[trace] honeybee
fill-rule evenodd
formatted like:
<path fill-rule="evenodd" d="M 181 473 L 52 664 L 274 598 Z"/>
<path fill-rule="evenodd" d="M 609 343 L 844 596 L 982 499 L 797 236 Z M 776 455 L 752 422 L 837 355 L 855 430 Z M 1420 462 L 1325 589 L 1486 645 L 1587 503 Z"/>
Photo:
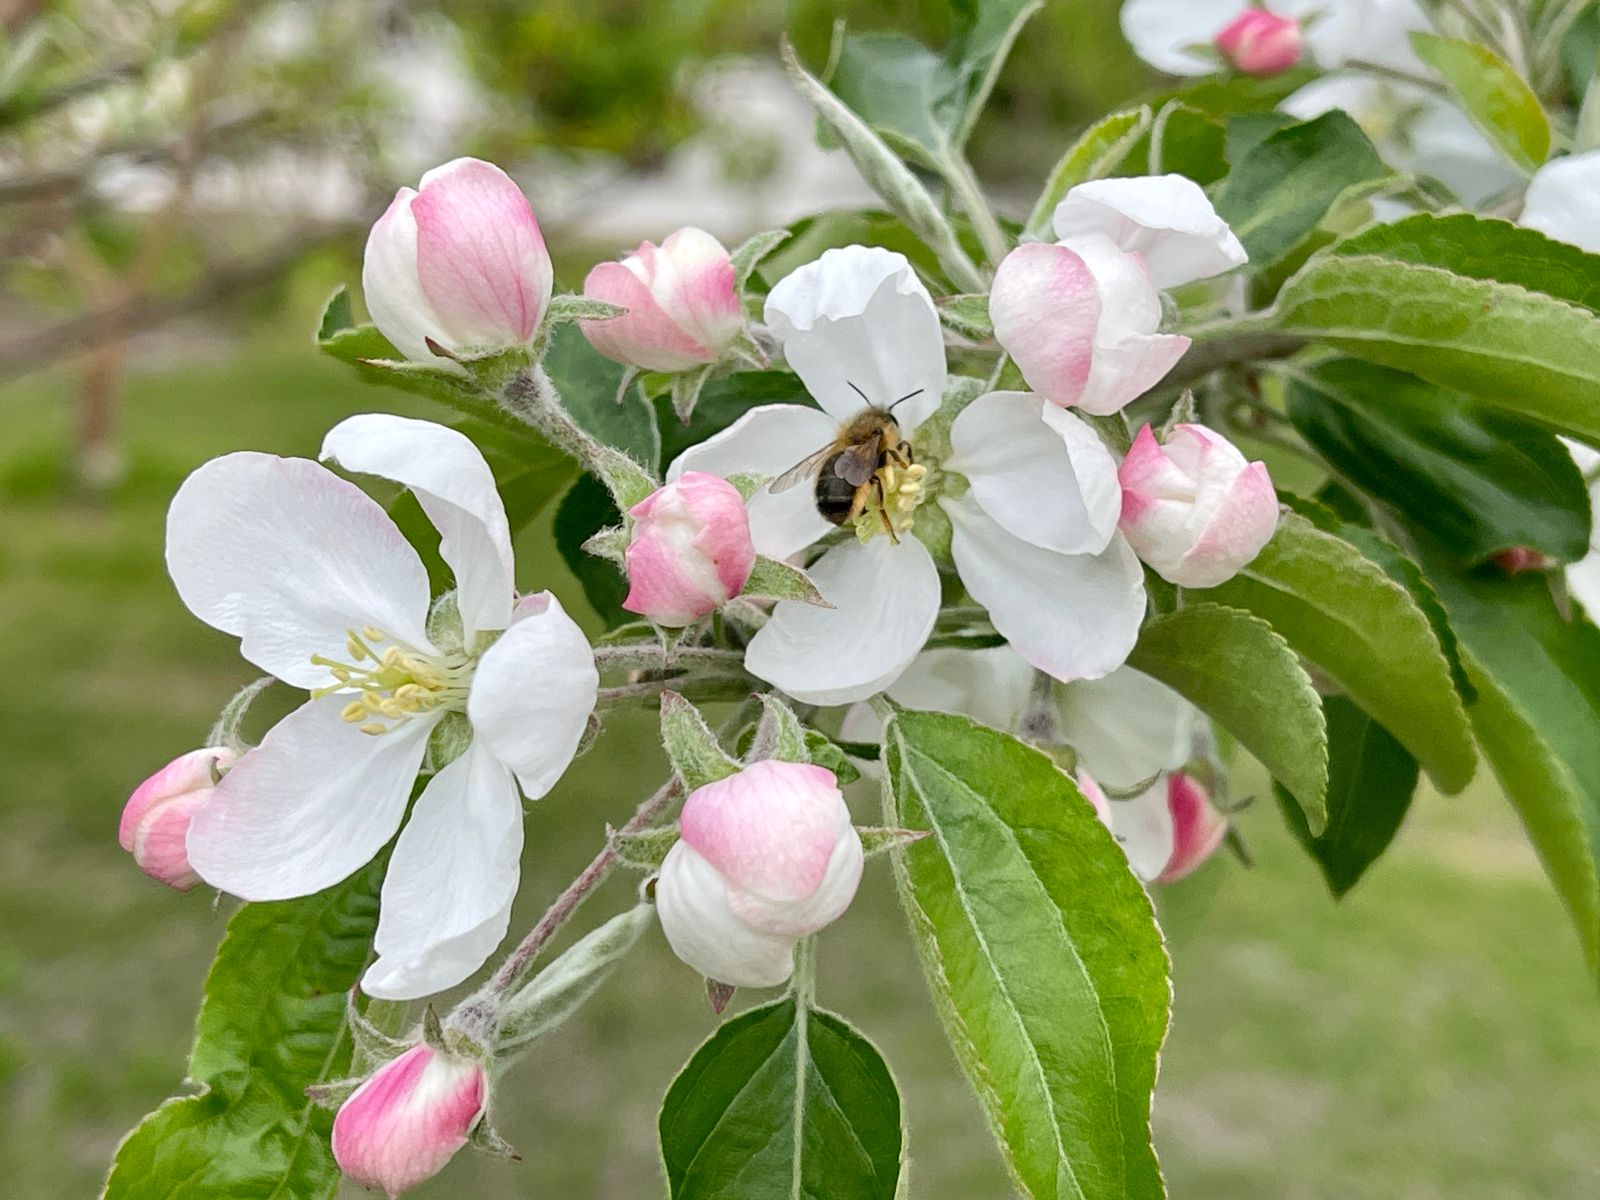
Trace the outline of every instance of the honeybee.
<path fill-rule="evenodd" d="M 776 495 L 814 477 L 814 499 L 818 514 L 834 525 L 841 526 L 852 523 L 872 504 L 892 542 L 899 541 L 884 489 L 884 467 L 910 468 L 914 461 L 911 445 L 902 438 L 892 409 L 923 392 L 920 388 L 884 407 L 873 404 L 857 385 L 848 384 L 867 404 L 867 408 L 842 425 L 832 441 L 772 480 L 767 490 Z"/>

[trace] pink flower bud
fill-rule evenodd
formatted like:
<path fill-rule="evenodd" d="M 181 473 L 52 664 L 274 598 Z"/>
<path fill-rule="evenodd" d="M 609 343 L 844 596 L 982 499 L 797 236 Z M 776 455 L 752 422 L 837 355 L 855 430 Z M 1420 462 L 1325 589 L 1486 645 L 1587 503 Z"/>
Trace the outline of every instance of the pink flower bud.
<path fill-rule="evenodd" d="M 403 187 L 368 236 L 363 266 L 363 288 L 367 306 L 376 326 L 408 359 L 438 362 L 426 343 L 430 339 L 450 351 L 482 351 L 524 345 L 533 339 L 552 295 L 552 265 L 536 218 L 525 196 L 500 168 L 479 160 L 461 157 L 425 173 L 418 191 Z"/>
<path fill-rule="evenodd" d="M 1144 425 L 1118 471 L 1123 497 L 1120 528 L 1139 557 L 1164 579 L 1186 588 L 1209 588 L 1229 580 L 1258 554 L 1274 533 L 1278 517 L 1277 498 L 1265 464 L 1248 462 L 1228 440 L 1202 425 L 1177 424 L 1163 446 Z"/>
<path fill-rule="evenodd" d="M 1250 8 L 1237 15 L 1215 38 L 1215 45 L 1240 71 L 1257 76 L 1269 76 L 1281 73 L 1295 66 L 1301 59 L 1304 48 L 1302 31 L 1298 21 L 1257 8 Z"/>
<path fill-rule="evenodd" d="M 487 1078 L 482 1064 L 466 1059 L 452 1058 L 426 1044 L 418 1044 L 377 1070 L 341 1106 L 332 1125 L 332 1150 L 341 1171 L 363 1185 L 380 1187 L 392 1198 L 438 1173 L 464 1144 L 485 1109 Z"/>
<path fill-rule="evenodd" d="M 1124 253 L 1105 236 L 1090 235 L 1066 244 L 1027 243 L 1004 258 L 994 278 L 989 312 L 997 339 L 1014 360 L 1032 389 L 1061 407 L 1077 407 L 1099 416 L 1115 413 L 1161 380 L 1191 344 L 1185 336 L 1159 334 L 1162 313 L 1160 297 L 1140 255 Z"/>
<path fill-rule="evenodd" d="M 1112 831 L 1128 856 L 1131 869 L 1142 880 L 1159 884 L 1173 883 L 1199 868 L 1219 846 L 1227 833 L 1228 819 L 1213 807 L 1206 791 L 1193 777 L 1177 771 L 1159 780 L 1137 798 L 1110 802 Z"/>
<path fill-rule="evenodd" d="M 119 842 L 145 873 L 177 890 L 186 891 L 201 881 L 190 864 L 186 847 L 187 831 L 196 812 L 211 798 L 216 780 L 214 773 L 228 768 L 238 756 L 222 746 L 192 751 L 172 761 L 140 784 L 127 801 L 120 820 Z"/>
<path fill-rule="evenodd" d="M 1525 546 L 1518 546 L 1506 549 L 1493 555 L 1492 560 L 1505 574 L 1514 576 L 1528 572 L 1548 570 L 1557 564 L 1554 559 L 1540 551 Z"/>
<path fill-rule="evenodd" d="M 691 226 L 673 233 L 658 247 L 647 241 L 620 262 L 604 262 L 594 267 L 585 280 L 584 296 L 627 308 L 626 316 L 581 322 L 582 331 L 597 352 L 615 361 L 651 371 L 682 372 L 720 359 L 743 327 L 744 319 L 729 253 L 715 237 Z"/>
<path fill-rule="evenodd" d="M 755 556 L 745 504 L 737 489 L 722 478 L 703 472 L 690 471 L 663 486 L 629 510 L 634 529 L 624 557 L 631 590 L 622 606 L 663 626 L 680 627 L 709 614 L 742 590 L 754 566 Z"/>
<path fill-rule="evenodd" d="M 682 839 L 666 855 L 655 890 L 661 926 L 678 957 L 711 979 L 736 986 L 757 987 L 781 984 L 792 974 L 794 943 L 836 920 L 852 902 L 863 868 L 863 849 L 833 774 L 822 767 L 767 759 L 690 793 L 681 816 Z"/>

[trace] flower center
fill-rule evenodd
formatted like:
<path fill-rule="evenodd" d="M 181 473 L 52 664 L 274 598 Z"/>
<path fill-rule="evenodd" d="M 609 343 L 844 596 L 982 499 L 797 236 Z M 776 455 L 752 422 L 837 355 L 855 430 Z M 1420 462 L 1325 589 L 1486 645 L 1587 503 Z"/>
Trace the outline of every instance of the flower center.
<path fill-rule="evenodd" d="M 895 538 L 910 531 L 914 523 L 914 513 L 927 497 L 928 466 L 920 463 L 908 463 L 892 458 L 877 470 L 868 504 L 852 523 L 858 540 L 864 544 L 880 533 L 892 533 Z"/>
<path fill-rule="evenodd" d="M 424 654 L 395 642 L 383 631 L 368 625 L 360 631 L 349 630 L 347 644 L 348 663 L 314 654 L 310 661 L 327 668 L 336 682 L 310 693 L 314 697 L 354 691 L 358 694 L 341 711 L 342 719 L 358 726 L 363 733 L 379 737 L 416 716 L 441 710 L 452 711 L 464 709 L 474 666 L 472 657 L 464 653 Z"/>

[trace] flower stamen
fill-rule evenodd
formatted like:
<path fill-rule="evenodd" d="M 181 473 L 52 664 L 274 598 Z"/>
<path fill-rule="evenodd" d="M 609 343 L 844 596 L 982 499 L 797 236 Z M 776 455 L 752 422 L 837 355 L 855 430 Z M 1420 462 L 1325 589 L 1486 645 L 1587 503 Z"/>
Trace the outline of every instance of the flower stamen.
<path fill-rule="evenodd" d="M 327 669 L 335 682 L 310 693 L 315 698 L 355 689 L 359 691 L 341 711 L 341 718 L 371 736 L 383 735 L 419 714 L 464 709 L 474 665 L 471 657 L 462 653 L 424 654 L 398 644 L 383 631 L 367 625 L 359 631 L 347 630 L 347 663 L 315 654 L 310 661 Z M 391 643 L 379 650 L 374 647 L 385 642 Z"/>
<path fill-rule="evenodd" d="M 896 538 L 910 530 L 914 523 L 914 511 L 926 500 L 928 468 L 925 464 L 890 460 L 877 470 L 873 498 L 855 520 L 854 527 L 858 540 L 864 544 L 878 534 L 892 530 Z"/>

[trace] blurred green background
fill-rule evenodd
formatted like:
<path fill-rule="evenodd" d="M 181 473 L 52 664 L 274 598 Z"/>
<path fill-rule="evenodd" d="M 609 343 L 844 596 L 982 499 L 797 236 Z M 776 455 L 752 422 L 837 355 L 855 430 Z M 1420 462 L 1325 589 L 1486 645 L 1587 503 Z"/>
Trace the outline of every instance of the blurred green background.
<path fill-rule="evenodd" d="M 141 314 L 206 281 L 219 240 L 201 203 L 143 210 L 74 193 L 42 215 L 6 204 L 0 403 L 0 641 L 9 667 L 0 697 L 0 759 L 11 782 L 0 817 L 0 1163 L 6 1196 L 93 1196 L 119 1136 L 179 1084 L 204 970 L 224 922 L 203 891 L 176 896 L 140 875 L 115 844 L 119 807 L 137 780 L 202 737 L 222 702 L 253 675 L 228 639 L 191 619 L 162 569 L 163 510 L 185 473 L 209 457 L 241 447 L 313 456 L 324 431 L 344 414 L 381 407 L 429 416 L 425 402 L 366 388 L 312 349 L 308 329 L 331 286 L 358 277 L 360 231 L 374 207 L 246 288 L 99 346 L 83 359 L 59 353 L 46 336 L 126 303 Z M 1175 961 L 1176 1016 L 1155 1103 L 1157 1142 L 1175 1200 L 1588 1200 L 1600 1192 L 1600 1011 L 1562 912 L 1490 780 L 1454 800 L 1423 795 L 1395 846 L 1345 901 L 1335 904 L 1266 801 L 1239 817 L 1255 866 L 1220 860 L 1158 898 Z M 832 17 L 907 28 L 938 42 L 949 26 L 944 3 L 654 4 L 605 0 L 525 5 L 503 2 L 454 7 L 451 26 L 429 10 L 381 6 L 407 37 L 450 41 L 489 101 L 460 148 L 516 158 L 549 148 L 604 156 L 621 179 L 648 180 L 705 129 L 686 96 L 697 64 L 728 53 L 766 57 L 784 27 L 820 62 Z M 654 933 L 583 1013 L 515 1072 L 496 1099 L 496 1124 L 523 1156 L 516 1163 L 465 1156 L 417 1195 L 631 1200 L 660 1194 L 653 1119 L 670 1077 L 715 1024 L 695 979 Z M 987 1200 L 1010 1194 L 981 1116 L 937 1028 L 884 864 L 872 863 L 858 903 L 822 940 L 821 998 L 879 1042 L 901 1082 L 909 1112 L 913 1196 L 921 1200 Z M 1023 193 L 1080 123 L 1147 84 L 1115 36 L 1114 3 L 1051 3 L 1007 73 L 977 155 L 988 178 Z M 614 720 L 602 742 L 530 816 L 519 927 L 531 920 L 662 775 L 648 713 Z M 551 586 L 574 612 L 585 605 L 539 523 L 517 548 L 524 587 Z M 581 217 L 548 224 L 567 287 L 616 240 L 587 238 Z M 20 119 L 13 93 L 7 164 L 43 171 L 50 118 Z M 339 95 L 330 146 L 371 118 L 377 100 Z M 633 879 L 609 883 L 577 927 L 625 904 Z M 0 6 L 11 47 L 47 6 Z M 213 3 L 189 34 L 204 48 L 232 10 Z M 329 76 L 309 60 L 296 86 L 313 93 Z M 100 10 L 78 3 L 53 12 L 80 23 Z M 735 171 L 760 172 L 762 155 L 732 155 Z M 378 194 L 404 181 L 374 165 Z M 1261 793 L 1262 779 L 1243 775 L 1236 794 Z M 870 821 L 875 798 L 860 793 L 856 811 Z"/>

